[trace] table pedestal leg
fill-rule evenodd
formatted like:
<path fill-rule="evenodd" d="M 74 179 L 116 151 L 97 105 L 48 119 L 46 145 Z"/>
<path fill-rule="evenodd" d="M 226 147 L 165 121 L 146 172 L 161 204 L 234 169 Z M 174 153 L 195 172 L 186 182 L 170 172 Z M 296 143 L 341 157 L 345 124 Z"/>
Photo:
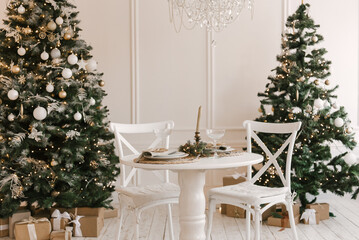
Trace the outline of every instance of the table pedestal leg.
<path fill-rule="evenodd" d="M 205 184 L 205 171 L 201 170 L 187 170 L 178 172 L 179 183 L 181 190 L 179 201 L 179 210 L 180 232 L 180 240 L 205 240 L 205 225 L 206 221 L 205 210 L 205 197 L 203 189 Z"/>

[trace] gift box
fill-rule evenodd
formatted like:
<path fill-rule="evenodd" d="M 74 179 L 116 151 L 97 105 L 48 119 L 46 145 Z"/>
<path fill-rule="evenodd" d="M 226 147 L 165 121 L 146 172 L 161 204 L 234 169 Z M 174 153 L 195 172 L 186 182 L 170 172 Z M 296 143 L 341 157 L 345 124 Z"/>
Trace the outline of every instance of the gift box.
<path fill-rule="evenodd" d="M 4 237 L 9 236 L 9 218 L 0 218 L 0 237 Z"/>
<path fill-rule="evenodd" d="M 294 216 L 300 215 L 300 204 L 295 202 L 294 204 L 293 202 L 293 212 Z M 276 212 L 278 212 L 278 211 L 284 213 L 284 215 L 288 215 L 288 214 L 285 204 L 278 204 L 277 206 L 277 210 Z"/>
<path fill-rule="evenodd" d="M 15 223 L 14 231 L 15 239 L 18 240 L 31 240 L 35 239 L 42 240 L 46 240 L 50 239 L 51 227 L 50 221 L 47 218 L 35 219 L 31 217 L 27 220 L 25 220 Z"/>
<path fill-rule="evenodd" d="M 29 219 L 31 215 L 30 211 L 26 210 L 20 210 L 15 213 L 9 218 L 9 236 L 10 238 L 14 238 L 14 231 L 15 223 L 20 221 L 24 219 Z"/>
<path fill-rule="evenodd" d="M 276 213 L 272 216 L 268 217 L 267 221 L 267 225 L 271 226 L 275 226 L 285 228 L 289 228 L 291 227 L 290 224 L 289 216 L 287 214 L 277 213 Z M 298 214 L 299 215 L 294 215 L 295 224 L 298 224 L 300 220 L 300 215 Z"/>
<path fill-rule="evenodd" d="M 65 232 L 65 230 L 55 231 L 51 232 L 50 236 L 50 240 L 71 240 L 72 238 L 72 227 L 69 228 L 71 228 L 71 232 L 70 230 L 66 230 Z"/>
<path fill-rule="evenodd" d="M 221 213 L 224 214 L 225 214 L 230 217 L 237 217 L 244 218 L 245 216 L 245 210 L 241 208 L 232 205 L 222 204 L 221 205 Z M 234 176 L 230 175 L 232 176 L 224 176 L 223 179 L 223 186 L 234 185 L 246 181 L 246 178 L 241 176 Z"/>
<path fill-rule="evenodd" d="M 316 211 L 319 215 L 320 220 L 324 220 L 329 219 L 329 204 L 327 203 L 315 203 L 313 204 L 308 204 L 307 203 L 306 208 L 311 209 L 315 209 Z"/>
<path fill-rule="evenodd" d="M 303 219 L 304 224 L 308 224 L 312 225 L 319 224 L 320 220 L 320 214 L 314 209 L 305 209 L 305 210 L 302 215 L 300 219 L 301 220 Z"/>
<path fill-rule="evenodd" d="M 75 215 L 82 216 L 95 216 L 103 219 L 104 218 L 104 214 L 105 210 L 104 208 L 96 208 L 80 207 L 81 208 L 77 208 L 77 214 Z"/>
<path fill-rule="evenodd" d="M 71 220 L 70 214 L 67 212 L 65 212 L 61 213 L 60 210 L 56 209 L 52 214 L 51 217 L 51 224 L 54 231 L 64 230 L 65 228 Z"/>
<path fill-rule="evenodd" d="M 74 230 L 73 230 L 75 238 L 76 237 L 97 237 L 99 236 L 104 225 L 104 218 L 99 217 L 95 216 L 76 216 L 74 220 L 70 221 L 74 224 Z"/>
<path fill-rule="evenodd" d="M 105 219 L 109 218 L 113 218 L 118 217 L 118 213 L 119 209 L 117 208 L 113 208 L 115 209 L 106 209 L 104 212 L 104 217 Z"/>

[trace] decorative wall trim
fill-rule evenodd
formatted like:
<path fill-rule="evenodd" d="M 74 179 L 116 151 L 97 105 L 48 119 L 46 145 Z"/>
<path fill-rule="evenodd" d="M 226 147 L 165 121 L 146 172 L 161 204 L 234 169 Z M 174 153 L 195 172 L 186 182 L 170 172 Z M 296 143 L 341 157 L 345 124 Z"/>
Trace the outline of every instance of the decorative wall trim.
<path fill-rule="evenodd" d="M 209 31 L 207 31 L 207 99 L 206 97 L 207 105 L 207 120 L 206 127 L 209 128 L 213 128 L 214 120 L 214 93 L 215 71 L 215 61 L 214 57 L 215 53 L 215 42 L 214 37 L 213 30 Z"/>
<path fill-rule="evenodd" d="M 288 0 L 282 0 L 282 30 L 283 34 L 286 28 L 285 26 L 286 22 L 287 19 L 290 13 L 290 1 Z"/>
<path fill-rule="evenodd" d="M 139 123 L 139 74 L 140 76 L 139 69 L 139 37 L 138 4 L 138 0 L 130 0 L 131 2 L 130 7 L 131 5 L 131 63 L 131 124 Z"/>

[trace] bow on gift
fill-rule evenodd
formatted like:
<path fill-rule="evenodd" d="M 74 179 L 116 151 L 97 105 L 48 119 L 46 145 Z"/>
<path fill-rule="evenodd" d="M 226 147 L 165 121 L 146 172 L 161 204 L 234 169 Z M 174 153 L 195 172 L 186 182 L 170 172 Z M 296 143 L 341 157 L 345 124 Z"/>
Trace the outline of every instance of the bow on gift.
<path fill-rule="evenodd" d="M 73 220 L 69 223 L 74 223 L 74 236 L 77 237 L 82 237 L 82 232 L 80 226 L 81 228 L 81 223 L 78 221 L 83 217 L 85 216 L 75 216 L 74 220 Z"/>
<path fill-rule="evenodd" d="M 316 210 L 314 209 L 305 209 L 305 212 L 302 214 L 301 219 L 301 220 L 304 219 L 308 224 L 312 225 L 316 224 Z"/>
<path fill-rule="evenodd" d="M 57 209 L 52 213 L 51 217 L 54 218 L 53 221 L 53 230 L 56 231 L 60 230 L 61 228 L 61 220 L 62 218 L 66 219 L 71 220 L 70 214 L 67 212 L 65 211 L 62 215 L 58 209 Z"/>
<path fill-rule="evenodd" d="M 37 240 L 37 235 L 35 227 L 35 223 L 45 222 L 49 222 L 50 221 L 46 218 L 34 219 L 36 218 L 30 217 L 28 218 L 30 219 L 25 219 L 15 224 L 27 224 L 28 231 L 29 235 L 29 239 L 32 240 Z M 49 224 L 50 227 L 49 232 L 51 232 L 51 224 Z"/>

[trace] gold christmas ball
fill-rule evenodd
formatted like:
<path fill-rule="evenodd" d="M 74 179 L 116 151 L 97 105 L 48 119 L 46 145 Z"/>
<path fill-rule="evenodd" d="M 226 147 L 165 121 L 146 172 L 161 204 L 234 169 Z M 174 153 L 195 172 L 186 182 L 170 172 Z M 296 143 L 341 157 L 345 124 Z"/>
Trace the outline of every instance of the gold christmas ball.
<path fill-rule="evenodd" d="M 44 32 L 40 32 L 39 35 L 40 40 L 41 39 L 45 39 L 47 36 L 48 35 Z"/>
<path fill-rule="evenodd" d="M 70 40 L 72 38 L 72 34 L 70 33 L 65 33 L 64 36 L 65 41 L 66 40 Z"/>
<path fill-rule="evenodd" d="M 314 117 L 314 121 L 317 121 L 321 118 L 319 117 L 321 116 L 317 115 L 315 116 Z"/>
<path fill-rule="evenodd" d="M 31 34 L 32 31 L 33 30 L 29 27 L 23 29 L 24 34 L 28 34 L 26 35 Z"/>
<path fill-rule="evenodd" d="M 294 114 L 293 113 L 289 113 L 288 115 L 289 119 L 293 120 L 294 118 Z"/>
<path fill-rule="evenodd" d="M 328 85 L 330 85 L 330 80 L 325 80 L 325 84 Z"/>
<path fill-rule="evenodd" d="M 17 74 L 20 72 L 20 67 L 16 65 L 14 65 L 11 70 L 12 73 Z"/>
<path fill-rule="evenodd" d="M 58 165 L 58 162 L 57 161 L 53 159 L 50 164 L 52 165 L 50 166 L 54 166 Z"/>
<path fill-rule="evenodd" d="M 52 197 L 56 197 L 61 193 L 57 191 L 53 191 L 51 194 Z"/>
<path fill-rule="evenodd" d="M 104 87 L 105 85 L 105 83 L 102 79 L 99 83 L 99 86 Z"/>
<path fill-rule="evenodd" d="M 91 121 L 90 124 L 91 128 L 92 127 L 96 124 L 95 123 Z"/>
<path fill-rule="evenodd" d="M 0 137 L 0 142 L 4 140 L 4 138 L 1 134 Z"/>
<path fill-rule="evenodd" d="M 66 98 L 67 94 L 66 91 L 63 90 L 59 92 L 59 97 L 63 99 Z"/>
<path fill-rule="evenodd" d="M 318 79 L 314 81 L 315 85 L 319 85 L 319 80 Z"/>

